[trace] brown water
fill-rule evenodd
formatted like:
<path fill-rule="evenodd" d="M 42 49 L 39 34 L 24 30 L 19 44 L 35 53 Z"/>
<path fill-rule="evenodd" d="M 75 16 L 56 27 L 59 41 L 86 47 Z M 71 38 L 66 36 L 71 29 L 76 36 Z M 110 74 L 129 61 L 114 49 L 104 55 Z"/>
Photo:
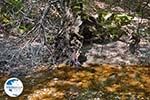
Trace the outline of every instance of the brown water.
<path fill-rule="evenodd" d="M 33 75 L 27 76 L 21 79 L 24 85 L 24 90 L 22 94 L 18 97 L 16 98 L 11 98 L 6 95 L 3 91 L 3 87 L 4 83 L 9 77 L 9 76 L 0 75 L 0 100 L 67 100 L 87 100 L 87 99 L 91 100 L 95 98 L 95 99 L 100 100 L 150 100 L 150 66 L 141 66 L 135 65 L 129 66 L 107 65 L 97 65 L 89 64 L 88 67 L 83 68 L 79 69 L 72 68 L 68 66 L 62 65 L 58 68 L 52 71 L 48 71 L 47 69 L 41 70 L 37 70 Z"/>

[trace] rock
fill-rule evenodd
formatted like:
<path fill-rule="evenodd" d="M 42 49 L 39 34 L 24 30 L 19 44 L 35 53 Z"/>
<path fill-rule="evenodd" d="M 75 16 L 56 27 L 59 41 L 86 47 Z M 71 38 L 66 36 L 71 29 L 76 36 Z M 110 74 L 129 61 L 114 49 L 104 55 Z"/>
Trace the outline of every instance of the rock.
<path fill-rule="evenodd" d="M 109 43 L 104 45 L 100 44 L 95 44 L 91 46 L 91 47 L 86 54 L 87 58 L 87 62 L 86 63 L 106 64 L 104 63 L 112 64 L 122 64 L 120 65 L 128 64 L 126 65 L 131 64 L 150 64 L 150 46 L 148 42 L 146 42 L 143 38 L 139 44 L 139 46 L 136 50 L 135 48 L 135 52 L 136 53 L 132 54 L 129 49 L 129 45 L 126 43 L 119 41 Z"/>

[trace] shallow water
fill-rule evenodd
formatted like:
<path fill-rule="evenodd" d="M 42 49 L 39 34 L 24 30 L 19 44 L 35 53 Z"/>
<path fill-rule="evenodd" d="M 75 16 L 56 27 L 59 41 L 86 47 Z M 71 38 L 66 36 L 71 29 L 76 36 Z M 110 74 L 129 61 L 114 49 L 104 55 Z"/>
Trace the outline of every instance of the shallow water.
<path fill-rule="evenodd" d="M 150 66 L 143 66 L 135 65 L 129 66 L 109 65 L 105 64 L 101 65 L 89 64 L 87 67 L 78 69 L 76 68 L 72 68 L 69 66 L 64 65 L 60 65 L 59 68 L 55 69 L 51 71 L 47 69 L 41 70 L 39 70 L 31 75 L 30 75 L 20 78 L 22 81 L 24 85 L 24 90 L 22 94 L 18 97 L 16 98 L 11 98 L 6 95 L 3 90 L 3 86 L 5 81 L 10 77 L 6 75 L 0 75 L 0 100 L 57 100 L 63 100 L 67 99 L 72 100 L 87 100 L 87 99 L 91 100 L 95 98 L 95 99 L 100 100 L 111 100 L 109 99 L 118 100 L 150 100 Z"/>

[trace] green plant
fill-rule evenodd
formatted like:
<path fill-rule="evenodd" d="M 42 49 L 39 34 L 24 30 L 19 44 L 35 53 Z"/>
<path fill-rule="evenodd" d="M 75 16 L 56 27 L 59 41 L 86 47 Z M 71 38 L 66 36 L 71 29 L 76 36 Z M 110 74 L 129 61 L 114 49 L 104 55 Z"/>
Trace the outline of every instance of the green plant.
<path fill-rule="evenodd" d="M 123 31 L 122 32 L 121 27 L 130 23 L 133 17 L 127 14 L 123 13 L 116 13 L 105 11 L 100 10 L 98 13 L 99 14 L 98 19 L 99 24 L 102 26 L 106 33 L 106 34 L 110 35 L 110 37 L 114 38 L 112 39 L 118 38 L 120 37 Z M 103 33 L 102 31 L 100 32 L 97 33 L 99 34 Z"/>

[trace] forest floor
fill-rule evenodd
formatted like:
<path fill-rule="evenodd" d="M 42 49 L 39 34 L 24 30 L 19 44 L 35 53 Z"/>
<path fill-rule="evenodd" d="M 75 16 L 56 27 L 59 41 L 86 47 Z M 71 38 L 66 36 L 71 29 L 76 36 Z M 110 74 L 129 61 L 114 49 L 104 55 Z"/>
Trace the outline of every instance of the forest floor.
<path fill-rule="evenodd" d="M 131 54 L 129 50 L 128 45 L 119 41 L 114 42 L 103 45 L 99 44 L 93 44 L 90 46 L 85 48 L 87 52 L 86 54 L 87 58 L 87 63 L 83 64 L 84 68 L 72 68 L 71 66 L 67 66 L 62 64 L 55 69 L 51 69 L 51 65 L 30 66 L 29 60 L 23 60 L 27 58 L 21 59 L 28 64 L 27 66 L 21 65 L 19 66 L 14 64 L 10 66 L 10 63 L 6 63 L 1 62 L 0 66 L 1 70 L 0 77 L 0 100 L 67 100 L 94 100 L 92 99 L 101 100 L 112 100 L 110 99 L 117 100 L 150 100 L 150 66 L 149 62 L 150 52 L 150 48 L 147 42 L 140 42 L 139 48 L 135 54 Z M 24 86 L 24 90 L 21 96 L 17 97 L 16 99 L 8 97 L 4 91 L 3 87 L 5 81 L 10 77 L 17 77 L 22 80 Z M 137 63 L 141 63 L 140 60 L 147 61 L 141 65 Z M 1 41 L 1 46 L 8 48 L 6 44 L 5 46 Z M 11 52 L 13 51 L 17 51 L 17 47 L 14 47 Z M 5 55 L 1 55 L 1 57 L 6 57 L 5 59 L 10 56 Z M 139 59 L 141 54 L 144 58 Z M 12 53 L 5 53 L 8 54 L 14 54 Z M 36 51 L 37 47 L 34 47 Z M 36 56 L 34 59 L 36 62 Z M 1 50 L 5 48 L 0 48 Z M 42 56 L 37 56 L 38 58 Z"/>
<path fill-rule="evenodd" d="M 94 100 L 127 100 L 150 100 L 150 66 L 142 66 L 134 65 L 130 66 L 108 65 L 107 64 L 99 65 L 89 64 L 89 65 L 79 69 L 64 65 L 59 65 L 59 67 L 51 71 L 46 68 L 41 66 L 41 69 L 39 69 L 34 73 L 25 77 L 20 78 L 22 81 L 24 85 L 24 90 L 22 94 L 18 97 L 16 99 L 8 97 L 4 92 L 3 89 L 3 85 L 5 81 L 10 77 L 5 75 L 0 75 L 0 100 Z"/>

